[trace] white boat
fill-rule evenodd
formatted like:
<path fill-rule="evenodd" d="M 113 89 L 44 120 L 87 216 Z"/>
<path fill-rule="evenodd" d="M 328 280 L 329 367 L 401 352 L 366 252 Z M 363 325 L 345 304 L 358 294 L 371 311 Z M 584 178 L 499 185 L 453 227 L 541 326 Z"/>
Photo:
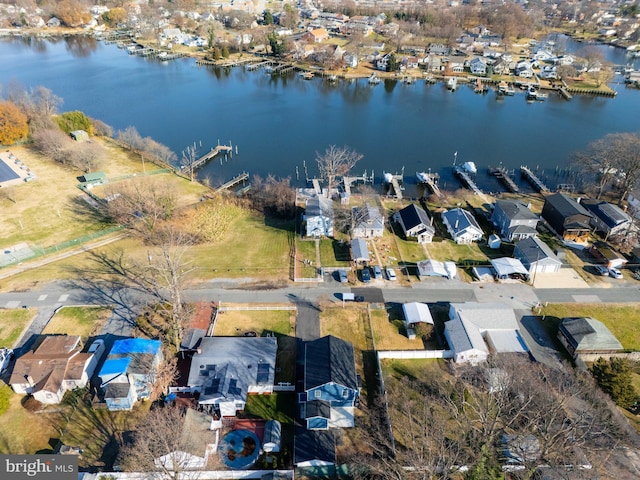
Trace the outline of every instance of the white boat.
<path fill-rule="evenodd" d="M 337 76 L 335 75 L 331 75 L 327 78 L 329 82 L 336 82 L 337 80 Z"/>
<path fill-rule="evenodd" d="M 429 179 L 429 177 L 427 173 L 425 172 L 416 172 L 416 177 L 418 182 L 421 183 L 428 183 Z"/>
<path fill-rule="evenodd" d="M 515 89 L 510 85 L 506 82 L 503 81 L 499 83 L 497 92 L 499 95 L 506 96 L 511 96 L 515 95 Z"/>
<path fill-rule="evenodd" d="M 462 165 L 462 169 L 467 173 L 475 175 L 477 172 L 477 168 L 474 162 L 470 161 L 466 162 Z"/>
<path fill-rule="evenodd" d="M 452 91 L 455 91 L 457 87 L 457 78 L 455 77 L 451 77 L 447 82 L 447 88 Z"/>
<path fill-rule="evenodd" d="M 368 82 L 369 84 L 376 85 L 380 83 L 380 78 L 374 73 L 369 77 Z"/>
<path fill-rule="evenodd" d="M 158 58 L 162 59 L 166 58 L 168 54 L 167 53 L 166 51 L 163 51 L 158 54 Z"/>
<path fill-rule="evenodd" d="M 527 99 L 534 100 L 543 100 L 547 98 L 549 96 L 545 93 L 543 93 L 538 90 L 534 87 L 530 86 L 527 91 Z"/>
<path fill-rule="evenodd" d="M 385 183 L 388 184 L 392 183 L 393 178 L 393 174 L 392 174 L 388 172 L 384 172 L 383 174 L 383 178 Z"/>

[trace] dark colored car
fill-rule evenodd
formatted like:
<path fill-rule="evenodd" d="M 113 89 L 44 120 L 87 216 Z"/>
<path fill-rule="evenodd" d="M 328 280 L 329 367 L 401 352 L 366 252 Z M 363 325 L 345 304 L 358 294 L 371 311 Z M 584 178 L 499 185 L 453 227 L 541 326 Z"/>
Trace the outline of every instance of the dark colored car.
<path fill-rule="evenodd" d="M 371 280 L 371 276 L 370 271 L 368 267 L 366 267 L 362 269 L 361 274 L 362 281 L 365 283 L 369 283 Z"/>

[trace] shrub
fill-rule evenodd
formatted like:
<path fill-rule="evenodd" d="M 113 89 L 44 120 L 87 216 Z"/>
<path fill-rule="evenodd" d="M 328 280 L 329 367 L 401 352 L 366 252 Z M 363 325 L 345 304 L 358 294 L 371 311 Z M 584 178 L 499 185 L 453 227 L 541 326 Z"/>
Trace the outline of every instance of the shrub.
<path fill-rule="evenodd" d="M 10 387 L 3 383 L 0 387 L 0 415 L 4 414 L 8 410 L 10 403 L 10 399 L 13 393 Z"/>
<path fill-rule="evenodd" d="M 93 135 L 93 124 L 90 118 L 82 112 L 78 111 L 72 111 L 70 112 L 66 112 L 57 117 L 56 120 L 59 126 L 64 132 L 68 134 L 73 131 L 78 130 L 85 130 L 89 135 Z"/>

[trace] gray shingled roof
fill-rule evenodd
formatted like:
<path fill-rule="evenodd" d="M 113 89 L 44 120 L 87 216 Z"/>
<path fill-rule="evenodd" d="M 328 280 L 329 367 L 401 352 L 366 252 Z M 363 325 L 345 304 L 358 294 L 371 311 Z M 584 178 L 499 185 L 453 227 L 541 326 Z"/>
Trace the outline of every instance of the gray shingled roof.
<path fill-rule="evenodd" d="M 316 460 L 333 463 L 336 462 L 336 441 L 332 431 L 306 430 L 295 434 L 294 440 L 294 464 Z"/>
<path fill-rule="evenodd" d="M 354 349 L 351 343 L 333 336 L 326 336 L 317 340 L 305 343 L 305 391 L 332 382 L 355 390 L 359 387 L 355 368 Z"/>
<path fill-rule="evenodd" d="M 599 350 L 606 351 L 623 349 L 622 345 L 603 323 L 590 317 L 581 317 L 579 318 L 566 318 L 562 320 L 560 326 L 569 342 L 575 347 L 576 353 L 583 351 L 590 351 Z"/>
<path fill-rule="evenodd" d="M 545 242 L 536 237 L 529 237 L 518 242 L 514 250 L 514 257 L 524 260 L 529 264 L 531 264 L 542 261 L 546 259 L 551 259 L 557 261 L 558 263 L 562 263 L 556 256 Z"/>
<path fill-rule="evenodd" d="M 431 225 L 431 221 L 426 211 L 416 205 L 412 203 L 398 212 L 406 229 L 409 230 L 413 228 L 422 223 L 426 226 L 432 228 L 429 230 L 435 231 Z"/>
<path fill-rule="evenodd" d="M 536 220 L 540 217 L 534 213 L 523 203 L 518 201 L 510 200 L 497 200 L 496 205 L 506 214 L 509 219 L 516 220 Z"/>

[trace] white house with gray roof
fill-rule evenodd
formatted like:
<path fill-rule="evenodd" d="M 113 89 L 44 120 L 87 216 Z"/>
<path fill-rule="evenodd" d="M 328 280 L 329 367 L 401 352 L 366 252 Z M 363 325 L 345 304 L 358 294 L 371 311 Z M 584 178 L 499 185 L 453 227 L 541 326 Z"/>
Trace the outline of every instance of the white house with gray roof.
<path fill-rule="evenodd" d="M 545 272 L 558 272 L 562 266 L 562 262 L 553 252 L 547 244 L 537 237 L 530 237 L 518 242 L 514 249 L 513 256 L 520 261 L 530 274 Z"/>
<path fill-rule="evenodd" d="M 246 398 L 249 393 L 262 394 L 269 394 L 273 392 L 277 346 L 277 339 L 273 337 L 204 337 L 197 352 L 193 356 L 187 384 L 190 392 L 199 394 L 198 403 L 206 408 L 219 410 L 222 416 L 235 416 L 237 411 L 244 409 Z"/>
<path fill-rule="evenodd" d="M 518 325 L 513 309 L 503 303 L 486 303 L 467 302 L 463 303 L 450 303 L 449 321 L 445 323 L 445 337 L 452 352 L 452 357 L 456 363 L 469 363 L 476 364 L 486 360 L 490 353 L 524 353 L 528 351 L 528 347 L 520 334 Z"/>
<path fill-rule="evenodd" d="M 475 217 L 469 212 L 461 208 L 456 208 L 442 212 L 442 219 L 444 224 L 452 238 L 458 244 L 469 244 L 482 239 L 483 232 Z"/>
<path fill-rule="evenodd" d="M 352 208 L 352 238 L 366 238 L 381 237 L 384 232 L 384 219 L 378 208 L 367 205 Z"/>
<path fill-rule="evenodd" d="M 506 200 L 500 199 L 495 202 L 491 221 L 499 231 L 501 238 L 511 241 L 516 241 L 537 235 L 536 226 L 540 218 L 530 210 L 524 203 L 513 200 Z"/>
<path fill-rule="evenodd" d="M 332 237 L 334 233 L 333 216 L 333 204 L 331 200 L 318 196 L 314 196 L 307 201 L 304 217 L 306 224 L 305 232 L 307 237 Z"/>

